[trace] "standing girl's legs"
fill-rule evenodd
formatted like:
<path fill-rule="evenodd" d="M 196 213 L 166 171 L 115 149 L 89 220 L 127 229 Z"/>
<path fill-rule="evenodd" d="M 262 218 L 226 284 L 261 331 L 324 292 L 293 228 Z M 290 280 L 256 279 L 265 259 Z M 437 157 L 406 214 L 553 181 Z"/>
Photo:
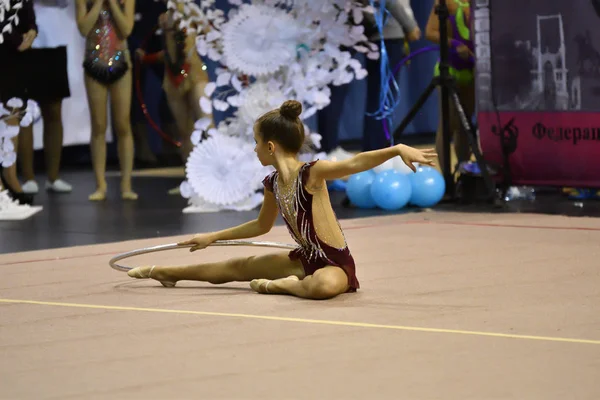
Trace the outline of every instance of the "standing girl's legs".
<path fill-rule="evenodd" d="M 38 101 L 43 121 L 43 143 L 47 177 L 47 182 L 46 187 L 54 191 L 63 192 L 69 192 L 73 189 L 69 184 L 61 180 L 57 182 L 59 173 L 61 158 L 63 139 L 62 106 L 62 98 L 54 101 Z M 37 193 L 37 184 L 35 183 L 34 162 L 34 149 L 33 124 L 21 128 L 18 153 L 23 180 L 27 182 L 24 187 L 33 184 L 34 186 L 29 186 L 30 193 Z"/>
<path fill-rule="evenodd" d="M 17 164 L 16 162 L 9 167 L 2 168 L 2 182 L 6 184 L 4 188 L 15 193 L 23 193 L 22 187 L 19 181 L 17 174 Z M 19 137 L 18 135 L 11 139 L 15 150 L 18 149 L 19 143 Z"/>
<path fill-rule="evenodd" d="M 128 200 L 135 200 L 139 197 L 132 189 L 131 183 L 134 157 L 134 144 L 130 121 L 131 100 L 132 94 L 132 73 L 130 68 L 124 76 L 110 86 L 111 109 L 117 142 L 121 174 L 121 190 L 122 198 Z"/>
<path fill-rule="evenodd" d="M 180 152 L 183 163 L 185 164 L 189 155 L 193 149 L 193 145 L 190 138 L 194 128 L 194 123 L 192 111 L 186 98 L 186 93 L 174 86 L 168 77 L 165 77 L 164 84 L 164 89 L 170 110 L 173 115 L 179 134 L 181 145 Z"/>
<path fill-rule="evenodd" d="M 2 186 L 9 186 L 3 189 L 8 189 L 15 193 L 22 193 L 23 191 L 17 176 L 17 164 L 15 161 L 10 167 L 2 168 L 2 180 L 6 185 Z M 7 118 L 4 122 L 9 126 L 18 126 L 20 122 L 21 118 L 17 116 Z M 20 126 L 20 131 L 18 135 L 11 139 L 15 150 L 18 155 L 19 141 L 19 137 L 21 133 L 23 128 Z"/>
<path fill-rule="evenodd" d="M 185 97 L 187 97 L 188 106 L 190 110 L 191 121 L 189 122 L 191 126 L 191 132 L 193 132 L 195 123 L 198 120 L 205 117 L 211 118 L 212 121 L 210 127 L 214 127 L 214 120 L 212 119 L 212 115 L 208 115 L 203 112 L 200 106 L 200 100 L 204 93 L 205 87 L 208 82 L 208 75 L 201 77 L 204 78 L 200 81 L 195 83 Z M 191 142 L 191 134 L 190 136 L 190 154 L 193 149 L 193 146 Z M 189 156 L 189 152 L 185 157 Z"/>
<path fill-rule="evenodd" d="M 27 191 L 28 182 L 35 182 L 34 161 L 34 148 L 33 127 L 33 123 L 26 127 L 21 127 L 20 129 L 17 153 L 23 181 L 27 182 L 23 185 Z"/>
<path fill-rule="evenodd" d="M 444 168 L 445 156 L 443 148 L 444 138 L 443 130 L 442 109 L 442 100 L 441 91 L 438 87 L 437 91 L 438 93 L 438 114 L 439 116 L 438 125 L 435 142 L 438 159 L 438 164 L 443 175 L 444 173 Z M 453 137 L 457 137 L 456 132 L 459 128 L 457 122 L 457 117 L 455 109 L 453 102 L 449 100 L 449 105 L 450 113 L 449 111 L 450 141 Z M 452 171 L 454 166 L 450 165 Z"/>
<path fill-rule="evenodd" d="M 458 163 L 464 162 L 469 160 L 471 155 L 470 143 L 462 127 L 459 115 L 453 102 L 450 100 L 450 130 L 451 138 Z M 470 85 L 465 85 L 457 86 L 457 92 L 466 115 L 470 119 L 474 111 L 475 106 L 474 87 L 471 83 Z M 439 118 L 438 129 L 436 135 L 436 149 L 438 156 L 439 165 L 443 174 L 444 162 L 443 139 L 441 112 L 442 101 L 440 88 L 438 89 L 439 101 Z"/>
<path fill-rule="evenodd" d="M 458 126 L 454 133 L 454 148 L 457 158 L 458 163 L 469 161 L 472 153 L 470 143 L 466 133 L 462 128 L 460 118 L 457 113 L 456 117 Z M 474 83 L 461 85 L 456 88 L 462 105 L 469 122 L 471 121 L 475 108 L 475 94 Z"/>
<path fill-rule="evenodd" d="M 106 196 L 107 185 L 105 176 L 106 166 L 106 140 L 108 88 L 95 80 L 86 73 L 84 73 L 84 79 L 90 111 L 91 121 L 91 139 L 90 144 L 92 161 L 96 182 L 96 191 L 89 196 L 89 200 L 94 201 L 104 200 Z"/>
<path fill-rule="evenodd" d="M 58 182 L 61 160 L 63 144 L 62 100 L 60 99 L 56 101 L 40 103 L 40 107 L 44 126 L 43 139 L 45 162 L 47 178 L 47 188 L 51 188 L 53 191 L 68 192 L 72 190 L 71 186 L 62 180 Z"/>

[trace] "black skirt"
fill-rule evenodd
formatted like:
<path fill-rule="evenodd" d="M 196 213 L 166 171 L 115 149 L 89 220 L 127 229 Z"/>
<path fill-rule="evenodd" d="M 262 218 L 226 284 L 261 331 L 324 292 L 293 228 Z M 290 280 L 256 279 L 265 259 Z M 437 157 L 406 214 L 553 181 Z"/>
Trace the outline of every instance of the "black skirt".
<path fill-rule="evenodd" d="M 0 100 L 4 103 L 14 96 L 23 100 L 34 100 L 38 102 L 51 102 L 70 97 L 70 91 L 68 75 L 67 54 L 66 45 L 53 48 L 33 48 L 23 52 L 17 52 L 3 55 L 3 61 L 0 65 Z"/>

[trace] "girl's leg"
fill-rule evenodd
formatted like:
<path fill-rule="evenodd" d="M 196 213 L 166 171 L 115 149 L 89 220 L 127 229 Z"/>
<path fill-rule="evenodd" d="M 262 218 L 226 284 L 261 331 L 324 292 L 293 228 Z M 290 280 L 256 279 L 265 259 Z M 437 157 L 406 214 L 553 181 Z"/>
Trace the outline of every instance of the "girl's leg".
<path fill-rule="evenodd" d="M 9 188 L 3 188 L 6 189 L 11 189 L 16 193 L 22 193 L 23 191 L 17 176 L 17 163 L 15 162 L 10 167 L 2 168 L 2 176 Z M 21 120 L 21 118 L 17 116 L 12 116 L 4 120 L 6 125 L 13 126 L 18 126 Z M 13 144 L 14 148 L 18 156 L 19 142 L 19 137 L 23 130 L 20 126 L 20 131 L 18 135 L 11 139 Z"/>
<path fill-rule="evenodd" d="M 56 101 L 40 104 L 41 111 L 44 125 L 43 140 L 47 179 L 51 185 L 58 179 L 59 175 L 63 144 L 62 100 L 62 98 Z M 71 191 L 70 185 L 65 185 L 65 182 L 61 182 L 60 191 Z"/>
<path fill-rule="evenodd" d="M 443 134 L 442 115 L 442 104 L 441 91 L 442 90 L 438 89 L 439 102 L 439 117 L 438 128 L 436 134 L 436 150 L 438 158 L 438 165 L 443 175 L 444 172 L 444 157 L 443 142 L 444 138 Z M 457 123 L 458 121 L 457 113 L 452 101 L 449 98 L 450 113 L 449 111 L 450 139 L 456 137 L 455 133 L 459 127 Z M 450 165 L 452 171 L 454 166 Z M 452 142 L 451 147 L 452 149 Z"/>
<path fill-rule="evenodd" d="M 22 187 L 18 179 L 17 172 L 17 163 L 15 162 L 11 166 L 2 169 L 3 178 L 6 182 L 9 187 L 3 189 L 11 189 L 16 193 L 23 193 Z M 13 138 L 11 140 L 15 149 L 18 149 L 19 141 L 19 134 Z"/>
<path fill-rule="evenodd" d="M 28 125 L 30 126 L 21 127 L 19 135 L 18 148 L 18 157 L 23 181 L 28 182 L 30 181 L 35 182 L 34 164 L 34 147 L 33 128 L 33 124 Z"/>
<path fill-rule="evenodd" d="M 89 196 L 89 200 L 94 201 L 104 200 L 106 196 L 107 185 L 105 177 L 106 163 L 106 139 L 107 117 L 107 107 L 108 91 L 107 87 L 93 79 L 86 73 L 84 73 L 84 79 L 90 112 L 91 120 L 91 142 L 90 142 L 92 162 L 96 180 L 96 191 Z"/>
<path fill-rule="evenodd" d="M 122 198 L 128 200 L 136 200 L 139 196 L 132 191 L 132 187 L 131 183 L 134 157 L 134 146 L 133 137 L 130 120 L 131 100 L 132 93 L 131 89 L 132 85 L 132 73 L 130 69 L 122 78 L 110 86 L 111 106 L 112 115 L 115 129 L 121 173 L 121 190 Z"/>
<path fill-rule="evenodd" d="M 188 122 L 189 126 L 188 130 L 190 135 L 186 139 L 186 148 L 183 155 L 185 162 L 193 150 L 193 145 L 191 141 L 191 134 L 194 130 L 195 121 L 208 116 L 212 121 L 212 115 L 208 115 L 203 112 L 200 106 L 200 100 L 203 95 L 207 81 L 199 81 L 194 84 L 186 95 L 186 100 L 188 104 L 189 114 L 189 118 Z M 214 127 L 214 119 L 213 121 L 209 127 Z"/>
<path fill-rule="evenodd" d="M 333 266 L 330 266 L 317 270 L 313 275 L 307 276 L 301 281 L 294 276 L 290 276 L 286 278 L 274 280 L 262 279 L 256 279 L 251 282 L 251 286 L 256 292 L 267 294 L 286 294 L 308 299 L 320 300 L 329 299 L 346 292 L 349 288 L 347 276 L 343 269 Z"/>
<path fill-rule="evenodd" d="M 220 262 L 179 266 L 147 266 L 134 268 L 127 273 L 131 277 L 141 279 L 151 278 L 161 282 L 170 283 L 172 287 L 177 281 L 186 280 L 208 282 L 214 284 L 222 284 L 230 282 L 247 282 L 258 278 L 277 279 L 292 276 L 304 279 L 304 269 L 299 261 L 290 259 L 287 252 L 282 252 L 267 255 L 235 258 Z"/>
<path fill-rule="evenodd" d="M 164 89 L 167 99 L 169 107 L 174 118 L 179 133 L 179 137 L 182 144 L 180 149 L 182 161 L 185 163 L 193 148 L 191 141 L 191 135 L 193 131 L 195 120 L 194 122 L 189 105 L 186 98 L 186 94 L 181 92 L 178 88 L 174 87 L 168 77 L 165 77 L 164 84 Z"/>
<path fill-rule="evenodd" d="M 457 159 L 459 163 L 464 162 L 469 160 L 471 156 L 471 150 L 468 138 L 461 125 L 454 131 L 454 148 L 456 153 Z M 458 86 L 457 91 L 466 115 L 469 120 L 472 116 L 475 108 L 475 91 L 474 84 L 469 84 L 471 85 Z M 458 114 L 455 119 L 459 119 Z"/>

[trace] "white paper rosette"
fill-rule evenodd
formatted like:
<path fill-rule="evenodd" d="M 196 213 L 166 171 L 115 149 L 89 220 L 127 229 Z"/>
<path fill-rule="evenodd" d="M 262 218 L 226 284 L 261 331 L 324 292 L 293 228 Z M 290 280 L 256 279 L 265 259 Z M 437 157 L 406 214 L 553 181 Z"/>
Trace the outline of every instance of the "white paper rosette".
<path fill-rule="evenodd" d="M 208 202 L 218 205 L 230 205 L 242 201 L 252 195 L 256 189 L 255 182 L 257 174 L 263 169 L 256 157 L 251 144 L 240 138 L 216 134 L 200 142 L 191 153 L 186 164 L 186 172 L 189 184 L 193 192 Z"/>
<path fill-rule="evenodd" d="M 0 165 L 4 168 L 10 167 L 15 163 L 17 158 L 14 146 L 11 139 L 17 136 L 20 131 L 20 127 L 25 127 L 30 125 L 39 112 L 39 108 L 35 102 L 30 100 L 27 102 L 27 106 L 24 111 L 20 111 L 24 104 L 22 100 L 17 98 L 12 98 L 5 105 L 0 102 Z M 7 125 L 7 119 L 21 118 L 19 125 Z"/>
<path fill-rule="evenodd" d="M 307 33 L 307 28 L 299 25 L 296 19 L 289 13 L 282 9 L 260 4 L 243 4 L 222 29 L 224 62 L 231 70 L 242 74 L 260 77 L 275 73 L 282 67 L 294 61 L 297 53 L 297 47 Z"/>

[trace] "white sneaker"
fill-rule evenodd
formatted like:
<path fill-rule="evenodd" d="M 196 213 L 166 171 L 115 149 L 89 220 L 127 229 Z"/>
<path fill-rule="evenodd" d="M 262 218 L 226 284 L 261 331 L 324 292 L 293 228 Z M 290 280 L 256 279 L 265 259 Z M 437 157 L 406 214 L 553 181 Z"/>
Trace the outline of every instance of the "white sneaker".
<path fill-rule="evenodd" d="M 28 218 L 42 210 L 42 206 L 35 206 L 23 205 L 19 204 L 19 202 L 12 199 L 6 190 L 0 189 L 0 221 L 5 220 L 23 220 Z"/>
<path fill-rule="evenodd" d="M 39 188 L 37 182 L 34 180 L 29 180 L 22 185 L 22 189 L 24 193 L 31 194 L 36 194 L 39 192 Z"/>
<path fill-rule="evenodd" d="M 47 180 L 46 183 L 45 187 L 47 191 L 51 191 L 59 193 L 68 193 L 72 191 L 72 186 L 66 182 L 61 179 L 57 179 L 53 182 L 51 182 Z"/>

